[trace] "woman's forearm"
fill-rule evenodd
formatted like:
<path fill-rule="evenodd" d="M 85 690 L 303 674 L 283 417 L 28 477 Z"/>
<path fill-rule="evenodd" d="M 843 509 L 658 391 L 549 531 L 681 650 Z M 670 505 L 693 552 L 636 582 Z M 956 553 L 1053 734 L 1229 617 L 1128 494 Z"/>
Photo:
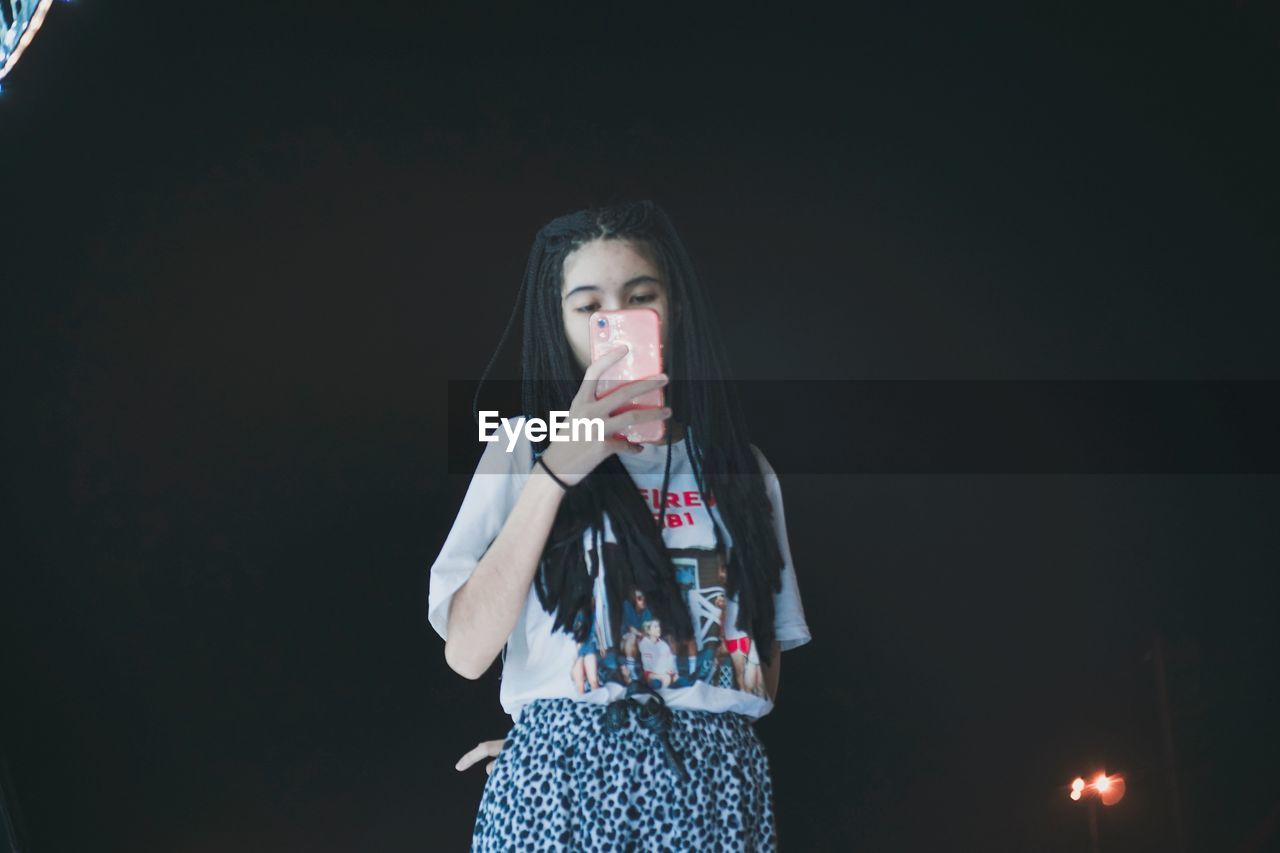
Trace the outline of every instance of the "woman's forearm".
<path fill-rule="evenodd" d="M 531 584 L 563 496 L 563 490 L 539 468 L 535 467 L 498 535 L 465 584 L 454 593 L 449 608 L 445 658 L 452 669 L 467 678 L 475 679 L 483 675 L 504 646 L 525 605 Z"/>

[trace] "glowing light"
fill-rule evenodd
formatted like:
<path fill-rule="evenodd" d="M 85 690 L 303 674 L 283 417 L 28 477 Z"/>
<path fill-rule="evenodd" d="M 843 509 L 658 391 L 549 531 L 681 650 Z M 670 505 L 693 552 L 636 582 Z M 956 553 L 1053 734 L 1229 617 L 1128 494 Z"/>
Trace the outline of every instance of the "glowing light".
<path fill-rule="evenodd" d="M 1125 793 L 1125 782 L 1122 776 L 1112 776 L 1106 778 L 1106 786 L 1098 788 L 1100 798 L 1103 804 L 1107 806 L 1113 805 L 1121 800 Z"/>
<path fill-rule="evenodd" d="M 4 27 L 0 35 L 0 79 L 3 79 L 16 64 L 43 24 L 52 0 L 40 0 L 33 8 L 30 2 L 15 4 L 10 0 L 2 0 L 9 13 L 7 16 L 0 16 L 0 24 Z M 4 25 L 6 17 L 11 23 Z"/>
<path fill-rule="evenodd" d="M 1078 777 L 1071 782 L 1070 800 L 1079 801 L 1086 795 L 1093 793 L 1107 806 L 1113 805 L 1121 800 L 1125 793 L 1125 779 L 1119 775 L 1111 775 L 1101 772 L 1088 784 L 1082 777 Z"/>

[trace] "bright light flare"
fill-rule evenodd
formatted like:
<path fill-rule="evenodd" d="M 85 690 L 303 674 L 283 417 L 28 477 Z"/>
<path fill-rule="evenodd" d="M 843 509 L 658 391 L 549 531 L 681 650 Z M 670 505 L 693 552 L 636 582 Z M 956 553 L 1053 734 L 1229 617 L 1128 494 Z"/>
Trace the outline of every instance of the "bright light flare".
<path fill-rule="evenodd" d="M 1083 778 L 1078 777 L 1071 783 L 1070 800 L 1079 801 L 1082 797 L 1091 792 L 1097 795 L 1104 805 L 1110 806 L 1120 801 L 1125 793 L 1125 782 L 1123 777 L 1119 775 L 1108 775 L 1104 772 L 1098 774 L 1091 783 L 1086 783 Z"/>
<path fill-rule="evenodd" d="M 1100 784 L 1096 786 L 1102 803 L 1107 806 L 1113 805 L 1121 800 L 1125 793 L 1125 783 L 1123 777 L 1119 776 L 1104 777 L 1100 780 Z"/>

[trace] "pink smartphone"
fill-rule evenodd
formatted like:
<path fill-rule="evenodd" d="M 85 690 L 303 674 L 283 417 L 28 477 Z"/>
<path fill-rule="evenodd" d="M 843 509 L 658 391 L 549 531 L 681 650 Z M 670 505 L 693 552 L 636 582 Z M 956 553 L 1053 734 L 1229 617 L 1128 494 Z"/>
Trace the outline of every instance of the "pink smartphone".
<path fill-rule="evenodd" d="M 597 390 L 597 400 L 624 389 L 629 383 L 661 373 L 663 369 L 661 327 L 659 313 L 648 308 L 593 312 L 590 317 L 593 361 L 619 345 L 628 345 L 630 352 L 601 375 Z M 623 433 L 614 435 L 636 443 L 655 443 L 664 439 L 666 421 L 656 420 L 632 425 Z M 663 388 L 657 388 L 625 403 L 609 413 L 613 415 L 638 408 L 660 408 L 664 406 Z"/>

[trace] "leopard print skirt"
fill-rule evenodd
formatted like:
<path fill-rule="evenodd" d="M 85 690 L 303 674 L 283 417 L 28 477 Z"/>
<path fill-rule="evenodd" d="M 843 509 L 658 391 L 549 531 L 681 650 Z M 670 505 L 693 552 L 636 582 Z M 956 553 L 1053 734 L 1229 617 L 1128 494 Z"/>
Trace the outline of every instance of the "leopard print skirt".
<path fill-rule="evenodd" d="M 473 832 L 472 851 L 773 851 L 777 849 L 770 769 L 766 753 L 749 717 L 731 712 L 668 710 L 665 732 L 659 732 L 647 713 L 609 713 L 624 709 L 558 698 L 531 701 L 509 734 L 486 783 Z"/>

